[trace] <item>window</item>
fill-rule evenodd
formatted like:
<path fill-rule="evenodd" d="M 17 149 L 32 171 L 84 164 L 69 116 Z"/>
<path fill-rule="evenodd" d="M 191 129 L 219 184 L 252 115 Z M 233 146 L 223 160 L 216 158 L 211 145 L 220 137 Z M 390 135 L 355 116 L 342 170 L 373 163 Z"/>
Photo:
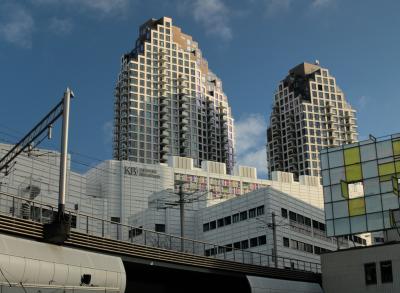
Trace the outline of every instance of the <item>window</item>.
<path fill-rule="evenodd" d="M 244 240 L 242 241 L 241 242 L 241 249 L 248 249 L 249 248 L 249 244 L 248 240 Z"/>
<path fill-rule="evenodd" d="M 374 263 L 366 263 L 368 264 L 364 264 L 365 280 L 366 285 L 377 284 L 376 268 L 376 264 Z"/>
<path fill-rule="evenodd" d="M 249 212 L 249 218 L 253 218 L 256 217 L 256 209 L 254 208 L 252 209 L 250 209 Z"/>
<path fill-rule="evenodd" d="M 259 247 L 261 245 L 265 245 L 266 243 L 266 235 L 261 235 L 263 236 L 259 236 L 258 239 L 258 243 Z"/>
<path fill-rule="evenodd" d="M 239 213 L 235 214 L 232 216 L 232 219 L 233 223 L 239 222 Z"/>
<path fill-rule="evenodd" d="M 120 218 L 118 217 L 111 217 L 111 222 L 121 223 L 120 222 Z"/>
<path fill-rule="evenodd" d="M 240 242 L 235 242 L 233 245 L 234 249 L 240 249 Z"/>
<path fill-rule="evenodd" d="M 142 234 L 143 232 L 142 226 L 138 227 L 140 228 L 133 228 L 129 230 L 129 238 L 133 238 Z"/>
<path fill-rule="evenodd" d="M 254 247 L 258 246 L 258 239 L 256 236 L 255 238 L 251 238 L 250 241 L 250 247 Z"/>
<path fill-rule="evenodd" d="M 281 215 L 283 218 L 287 218 L 288 217 L 288 213 L 287 209 L 281 208 Z"/>
<path fill-rule="evenodd" d="M 165 224 L 155 224 L 155 231 L 158 232 L 165 232 Z"/>
<path fill-rule="evenodd" d="M 382 283 L 391 283 L 393 282 L 392 267 L 392 263 L 389 259 L 389 261 L 384 261 L 380 262 L 381 280 Z"/>
<path fill-rule="evenodd" d="M 210 229 L 210 223 L 207 223 L 203 224 L 203 232 L 209 231 Z"/>
<path fill-rule="evenodd" d="M 223 227 L 224 225 L 224 218 L 221 218 L 217 220 L 217 226 L 219 227 Z"/>
<path fill-rule="evenodd" d="M 294 221 L 298 220 L 297 219 L 296 213 L 295 213 L 291 211 L 290 210 L 289 215 L 290 220 Z"/>
<path fill-rule="evenodd" d="M 264 215 L 264 206 L 260 206 L 258 207 L 257 208 L 257 216 Z"/>
<path fill-rule="evenodd" d="M 284 247 L 289 247 L 289 238 L 283 237 L 283 243 Z"/>
<path fill-rule="evenodd" d="M 240 221 L 246 220 L 247 218 L 247 211 L 243 211 L 245 212 L 241 212 L 240 215 Z"/>
<path fill-rule="evenodd" d="M 211 221 L 210 224 L 210 230 L 216 229 L 216 221 Z"/>
<path fill-rule="evenodd" d="M 231 223 L 231 216 L 228 216 L 224 218 L 225 225 L 230 225 Z"/>

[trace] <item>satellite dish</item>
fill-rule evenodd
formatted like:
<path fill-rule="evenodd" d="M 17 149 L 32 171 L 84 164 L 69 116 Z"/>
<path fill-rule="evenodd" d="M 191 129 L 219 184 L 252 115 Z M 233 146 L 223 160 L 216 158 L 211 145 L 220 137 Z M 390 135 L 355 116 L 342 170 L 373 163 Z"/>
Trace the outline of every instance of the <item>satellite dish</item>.
<path fill-rule="evenodd" d="M 320 63 L 318 59 L 315 60 L 315 65 L 320 65 Z"/>

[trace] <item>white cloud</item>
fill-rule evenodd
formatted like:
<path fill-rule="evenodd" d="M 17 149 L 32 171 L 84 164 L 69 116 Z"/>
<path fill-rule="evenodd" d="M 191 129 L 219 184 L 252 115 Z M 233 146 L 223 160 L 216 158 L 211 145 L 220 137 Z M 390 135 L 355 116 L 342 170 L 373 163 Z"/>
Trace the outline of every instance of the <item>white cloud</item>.
<path fill-rule="evenodd" d="M 361 96 L 357 99 L 356 103 L 357 101 L 358 110 L 365 109 L 365 108 L 367 105 L 368 101 L 368 97 L 366 96 Z"/>
<path fill-rule="evenodd" d="M 291 5 L 292 0 L 267 0 L 265 1 L 266 5 L 266 12 L 268 16 L 272 16 L 283 11 L 285 11 L 289 9 Z"/>
<path fill-rule="evenodd" d="M 69 6 L 75 9 L 77 8 L 83 10 L 87 10 L 97 12 L 104 14 L 117 14 L 125 12 L 129 4 L 129 0 L 31 0 L 31 3 L 38 5 L 57 5 L 61 4 L 64 5 Z"/>
<path fill-rule="evenodd" d="M 332 3 L 334 1 L 330 0 L 312 0 L 312 7 L 317 8 L 322 8 Z"/>
<path fill-rule="evenodd" d="M 196 22 L 200 23 L 205 29 L 207 34 L 212 35 L 218 36 L 226 40 L 232 39 L 232 30 L 229 24 L 229 19 L 231 12 L 228 7 L 224 4 L 222 0 L 196 0 L 191 8 L 193 11 L 193 16 Z"/>
<path fill-rule="evenodd" d="M 268 16 L 274 16 L 285 11 L 289 11 L 289 10 L 293 9 L 294 4 L 303 4 L 312 8 L 313 9 L 321 9 L 327 7 L 327 6 L 332 4 L 335 0 L 304 0 L 300 1 L 288 0 L 264 0 L 266 7 L 266 12 Z"/>
<path fill-rule="evenodd" d="M 267 171 L 266 170 L 267 163 L 266 162 L 266 130 L 267 126 L 266 119 L 261 114 L 255 113 L 257 114 L 247 114 L 235 121 L 236 154 L 237 164 L 242 165 L 256 167 L 259 174 L 265 175 Z"/>
<path fill-rule="evenodd" d="M 0 23 L 0 38 L 9 43 L 25 48 L 32 48 L 32 35 L 34 28 L 34 20 L 30 13 L 29 13 L 21 6 L 13 4 L 7 4 L 0 7 L 0 15 L 4 19 Z"/>
<path fill-rule="evenodd" d="M 105 145 L 109 145 L 112 143 L 113 135 L 113 121 L 106 121 L 103 125 L 102 129 L 103 135 L 103 141 Z"/>
<path fill-rule="evenodd" d="M 64 35 L 68 34 L 72 31 L 73 27 L 73 24 L 71 20 L 69 19 L 62 19 L 55 17 L 53 17 L 50 21 L 49 26 L 49 30 L 56 34 L 59 34 Z"/>

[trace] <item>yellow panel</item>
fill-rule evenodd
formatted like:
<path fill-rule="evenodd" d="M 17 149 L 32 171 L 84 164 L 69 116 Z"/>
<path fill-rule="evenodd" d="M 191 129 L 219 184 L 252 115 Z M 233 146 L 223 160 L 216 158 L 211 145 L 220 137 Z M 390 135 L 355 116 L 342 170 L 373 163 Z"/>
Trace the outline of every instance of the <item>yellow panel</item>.
<path fill-rule="evenodd" d="M 346 166 L 345 169 L 346 176 L 346 180 L 348 183 L 362 180 L 362 177 L 361 164 L 353 164 L 355 165 Z"/>
<path fill-rule="evenodd" d="M 379 164 L 378 167 L 379 172 L 380 180 L 383 181 L 391 180 L 391 175 L 395 175 L 395 166 L 394 162 L 389 162 L 387 163 Z"/>
<path fill-rule="evenodd" d="M 395 161 L 395 168 L 397 173 L 400 173 L 400 161 Z"/>
<path fill-rule="evenodd" d="M 393 148 L 393 152 L 394 156 L 396 156 L 400 155 L 400 140 L 395 140 L 397 141 L 392 141 Z"/>
<path fill-rule="evenodd" d="M 362 215 L 365 214 L 365 203 L 364 198 L 355 198 L 357 199 L 353 199 L 349 200 L 349 215 L 352 216 Z"/>
<path fill-rule="evenodd" d="M 347 198 L 349 198 L 348 186 L 347 182 L 343 181 L 341 181 L 341 187 L 342 197 Z"/>
<path fill-rule="evenodd" d="M 395 176 L 393 176 L 392 179 L 393 193 L 399 196 L 399 189 L 398 178 Z"/>
<path fill-rule="evenodd" d="M 354 148 L 345 149 L 344 151 L 344 155 L 345 165 L 355 164 L 356 163 L 360 163 L 360 151 L 359 147 L 352 147 Z"/>

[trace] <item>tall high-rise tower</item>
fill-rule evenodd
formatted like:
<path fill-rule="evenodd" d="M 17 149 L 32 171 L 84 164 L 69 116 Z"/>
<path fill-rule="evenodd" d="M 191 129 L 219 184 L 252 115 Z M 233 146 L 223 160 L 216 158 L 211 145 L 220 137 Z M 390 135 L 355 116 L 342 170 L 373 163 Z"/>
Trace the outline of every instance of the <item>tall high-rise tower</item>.
<path fill-rule="evenodd" d="M 202 159 L 226 163 L 228 172 L 232 171 L 233 166 L 234 138 L 234 131 L 233 120 L 227 97 L 223 91 L 221 81 L 208 67 L 208 63 L 203 57 L 197 43 L 189 35 L 182 33 L 180 28 L 173 26 L 171 18 L 164 17 L 158 20 L 152 19 L 140 26 L 139 35 L 133 50 L 122 57 L 121 69 L 116 87 L 115 98 L 114 134 L 113 157 L 118 160 L 128 160 L 146 163 L 155 163 L 166 162 L 169 155 L 183 156 L 193 158 L 196 166 L 201 166 Z"/>
<path fill-rule="evenodd" d="M 267 153 L 269 174 L 273 171 L 283 171 L 295 173 L 295 177 L 305 175 L 320 176 L 319 158 L 318 153 L 321 148 L 335 146 L 345 143 L 351 143 L 357 141 L 357 129 L 355 111 L 346 100 L 343 92 L 337 85 L 334 77 L 316 61 L 316 64 L 303 63 L 290 70 L 288 76 L 280 82 L 276 91 L 272 112 L 270 118 L 270 124 L 267 130 Z"/>

